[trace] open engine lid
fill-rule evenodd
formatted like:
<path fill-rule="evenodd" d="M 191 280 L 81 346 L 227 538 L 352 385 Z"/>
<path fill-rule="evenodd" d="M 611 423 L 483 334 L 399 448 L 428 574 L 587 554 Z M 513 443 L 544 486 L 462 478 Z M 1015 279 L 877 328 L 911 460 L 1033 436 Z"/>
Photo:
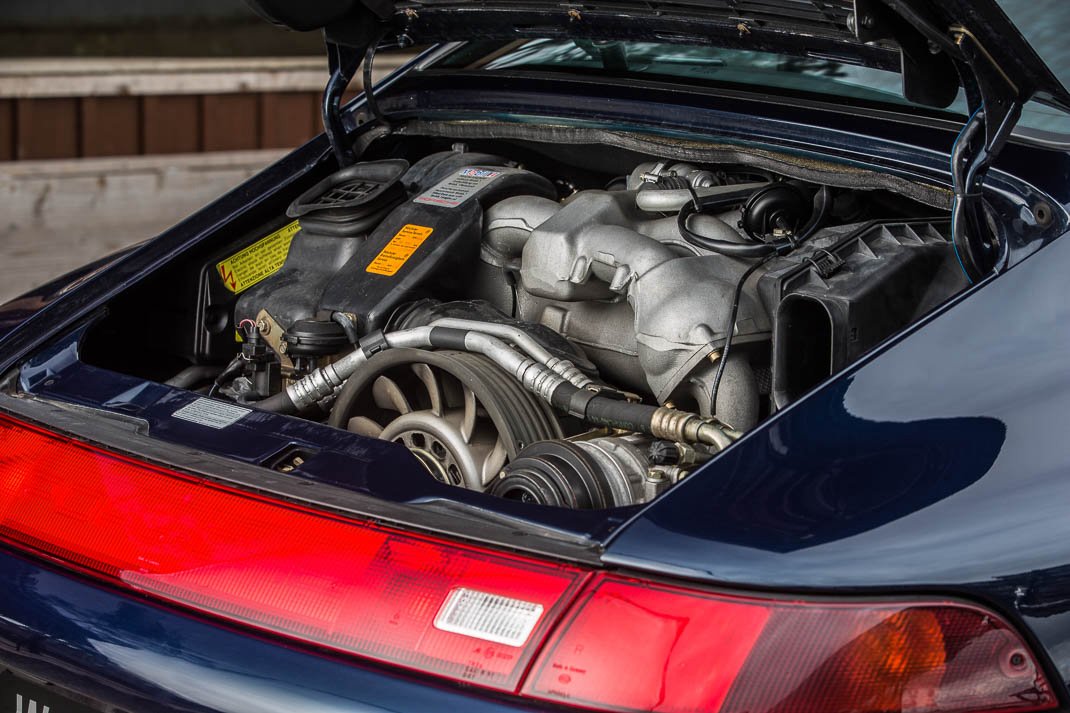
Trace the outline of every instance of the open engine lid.
<path fill-rule="evenodd" d="M 247 0 L 257 13 L 275 24 L 302 31 L 323 29 L 330 43 L 360 47 L 379 37 L 396 37 L 402 45 L 471 39 L 563 38 L 590 39 L 618 39 L 712 45 L 811 56 L 823 56 L 903 72 L 905 98 L 921 104 L 946 108 L 963 85 L 972 106 L 999 100 L 1020 103 L 1034 97 L 1070 108 L 1070 95 L 994 0 L 700 0 L 603 0 L 568 2 L 557 0 Z"/>

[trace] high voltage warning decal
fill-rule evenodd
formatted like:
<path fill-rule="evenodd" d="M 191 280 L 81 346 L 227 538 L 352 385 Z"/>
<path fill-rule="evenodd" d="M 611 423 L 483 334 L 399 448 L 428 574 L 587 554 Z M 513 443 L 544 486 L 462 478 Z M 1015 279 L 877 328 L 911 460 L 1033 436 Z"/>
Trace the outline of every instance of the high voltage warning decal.
<path fill-rule="evenodd" d="M 238 294 L 278 271 L 285 262 L 293 237 L 300 229 L 298 221 L 294 221 L 217 264 L 217 270 L 221 277 L 226 289 Z"/>

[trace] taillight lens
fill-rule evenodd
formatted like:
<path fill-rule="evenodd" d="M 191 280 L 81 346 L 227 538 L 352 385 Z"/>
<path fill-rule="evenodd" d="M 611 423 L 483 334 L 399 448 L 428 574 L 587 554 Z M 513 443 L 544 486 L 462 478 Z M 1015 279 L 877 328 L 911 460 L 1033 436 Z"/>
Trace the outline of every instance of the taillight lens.
<path fill-rule="evenodd" d="M 1031 652 L 1011 626 L 989 611 L 957 602 L 840 602 L 794 601 L 716 593 L 620 577 L 472 547 L 336 517 L 121 457 L 5 418 L 0 420 L 0 538 L 102 578 L 183 606 L 307 642 L 420 671 L 540 699 L 601 710 L 733 713 L 909 713 L 998 711 L 1012 713 L 1054 708 L 1057 701 Z"/>
<path fill-rule="evenodd" d="M 539 642 L 584 576 L 579 569 L 490 552 L 328 516 L 138 463 L 0 418 L 0 536 L 95 574 L 189 607 L 332 648 L 476 684 L 514 691 Z"/>
<path fill-rule="evenodd" d="M 594 581 L 545 646 L 522 690 L 533 697 L 606 710 L 741 713 L 926 713 L 932 711 L 1027 711 L 1055 707 L 1056 700 L 1028 648 L 1011 628 L 993 614 L 968 605 L 953 602 L 831 603 L 785 601 L 708 593 L 605 575 Z"/>
<path fill-rule="evenodd" d="M 530 695 L 570 703 L 616 710 L 718 711 L 739 672 L 762 633 L 770 613 L 766 608 L 647 584 L 605 578 L 588 591 L 549 642 L 528 679 L 523 692 Z"/>

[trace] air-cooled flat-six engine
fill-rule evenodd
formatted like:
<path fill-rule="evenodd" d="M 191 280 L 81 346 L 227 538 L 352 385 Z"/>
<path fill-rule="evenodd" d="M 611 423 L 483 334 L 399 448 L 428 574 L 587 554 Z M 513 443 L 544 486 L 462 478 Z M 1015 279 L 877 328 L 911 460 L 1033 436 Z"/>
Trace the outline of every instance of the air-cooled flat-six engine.
<path fill-rule="evenodd" d="M 340 428 L 401 443 L 443 482 L 534 503 L 579 508 L 624 506 L 650 500 L 767 417 L 960 288 L 944 223 L 902 220 L 859 222 L 850 192 L 793 181 L 765 172 L 649 160 L 602 190 L 567 188 L 500 156 L 456 150 L 430 154 L 413 164 L 400 158 L 359 163 L 330 176 L 297 199 L 287 212 L 300 223 L 283 268 L 239 295 L 233 321 L 244 332 L 243 352 L 217 381 L 220 395 L 268 409 L 323 419 Z"/>

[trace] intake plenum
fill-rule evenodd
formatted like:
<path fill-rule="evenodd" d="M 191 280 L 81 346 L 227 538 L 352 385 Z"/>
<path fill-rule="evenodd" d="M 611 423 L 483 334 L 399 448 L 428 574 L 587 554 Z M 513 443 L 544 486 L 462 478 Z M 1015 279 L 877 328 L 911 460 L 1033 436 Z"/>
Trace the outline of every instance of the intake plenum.
<path fill-rule="evenodd" d="M 584 191 L 556 209 L 549 201 L 521 198 L 506 200 L 488 209 L 484 237 L 484 261 L 491 253 L 499 265 L 517 272 L 521 289 L 518 303 L 521 319 L 549 325 L 580 344 L 609 380 L 652 393 L 658 402 L 665 403 L 681 390 L 694 391 L 688 380 L 725 341 L 735 286 L 747 263 L 698 251 L 684 243 L 674 219 L 645 214 L 636 207 L 636 192 Z M 754 378 L 732 390 L 737 400 L 713 403 L 702 393 L 696 400 L 703 409 L 742 430 L 757 422 L 759 396 Z M 761 303 L 749 292 L 743 295 L 735 326 L 737 343 L 768 339 L 771 329 L 769 317 Z M 744 238 L 715 216 L 696 216 L 694 226 L 723 240 Z M 737 198 L 751 189 L 727 186 Z M 745 378 L 747 369 L 736 369 L 733 373 Z"/>

